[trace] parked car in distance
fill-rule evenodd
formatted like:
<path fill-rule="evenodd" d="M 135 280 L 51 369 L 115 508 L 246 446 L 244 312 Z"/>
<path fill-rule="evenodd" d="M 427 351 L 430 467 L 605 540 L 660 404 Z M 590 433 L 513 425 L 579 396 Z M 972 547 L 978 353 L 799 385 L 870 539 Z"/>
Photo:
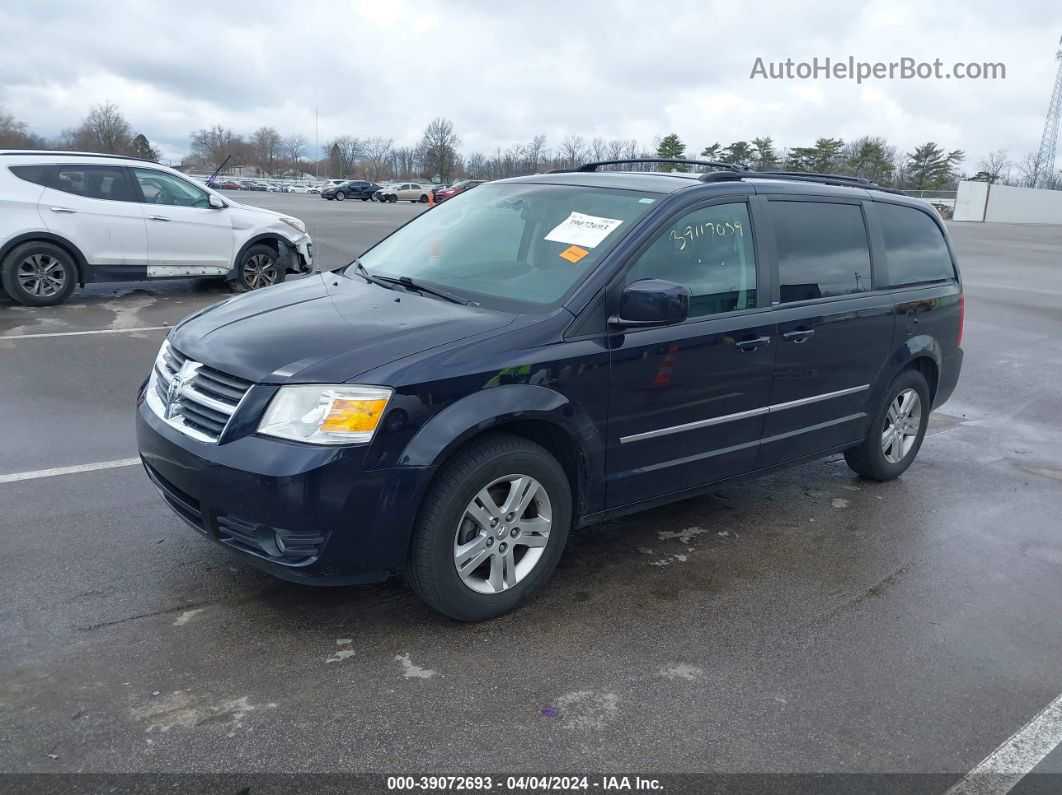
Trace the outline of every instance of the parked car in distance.
<path fill-rule="evenodd" d="M 441 202 L 484 183 L 486 180 L 467 179 L 456 182 L 452 185 L 446 188 L 436 190 L 434 196 L 436 202 Z"/>
<path fill-rule="evenodd" d="M 312 186 L 304 184 L 288 184 L 285 188 L 285 192 L 290 193 L 296 193 L 305 194 L 311 192 L 311 188 Z"/>
<path fill-rule="evenodd" d="M 920 449 L 930 416 L 954 391 L 962 365 L 963 288 L 946 228 L 928 204 L 850 177 L 743 172 L 727 164 L 692 161 L 724 170 L 705 173 L 597 172 L 595 163 L 576 171 L 498 181 L 461 194 L 405 224 L 345 268 L 237 299 L 179 323 L 165 342 L 137 402 L 137 437 L 146 472 L 174 512 L 201 533 L 279 577 L 302 583 L 372 582 L 402 573 L 420 596 L 445 615 L 465 621 L 492 618 L 526 603 L 546 583 L 573 529 L 704 492 L 719 484 L 840 452 L 854 472 L 871 480 L 890 480 L 906 472 Z"/>
<path fill-rule="evenodd" d="M 243 183 L 245 190 L 253 191 L 268 192 L 270 187 L 266 183 L 250 180 L 245 180 Z"/>
<path fill-rule="evenodd" d="M 387 201 L 383 194 L 389 190 L 395 183 L 389 182 L 378 183 L 379 187 L 373 194 L 371 198 L 372 201 L 382 202 Z"/>
<path fill-rule="evenodd" d="M 320 185 L 308 185 L 306 192 L 310 194 L 320 194 L 321 190 L 322 189 Z"/>
<path fill-rule="evenodd" d="M 367 202 L 380 187 L 376 183 L 365 180 L 350 180 L 321 190 L 322 199 L 342 201 L 348 198 L 357 199 Z"/>
<path fill-rule="evenodd" d="M 244 186 L 234 180 L 225 180 L 220 182 L 215 186 L 219 189 L 226 190 L 242 190 Z"/>
<path fill-rule="evenodd" d="M 386 189 L 381 192 L 381 200 L 390 202 L 405 201 L 427 203 L 429 194 L 432 189 L 430 185 L 421 183 L 409 182 L 404 183 L 397 183 Z"/>
<path fill-rule="evenodd" d="M 64 152 L 0 150 L 0 281 L 9 297 L 28 306 L 49 306 L 65 302 L 79 283 L 186 277 L 217 277 L 225 280 L 239 293 L 282 282 L 287 273 L 312 269 L 312 242 L 301 220 L 287 215 L 244 205 L 187 178 L 178 171 L 148 161 L 104 155 Z"/>

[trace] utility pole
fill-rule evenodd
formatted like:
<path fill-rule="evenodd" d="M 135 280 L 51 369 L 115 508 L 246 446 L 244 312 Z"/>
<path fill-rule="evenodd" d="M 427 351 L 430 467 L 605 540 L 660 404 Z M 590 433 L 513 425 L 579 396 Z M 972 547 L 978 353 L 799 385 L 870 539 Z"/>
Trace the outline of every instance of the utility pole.
<path fill-rule="evenodd" d="M 319 179 L 320 156 L 319 141 L 318 107 L 315 107 L 315 173 L 317 178 Z"/>

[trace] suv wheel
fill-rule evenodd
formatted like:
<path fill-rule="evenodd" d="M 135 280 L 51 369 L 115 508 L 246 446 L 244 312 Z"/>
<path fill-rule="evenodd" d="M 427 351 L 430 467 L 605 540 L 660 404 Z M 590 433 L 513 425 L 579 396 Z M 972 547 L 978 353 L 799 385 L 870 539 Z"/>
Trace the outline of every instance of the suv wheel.
<path fill-rule="evenodd" d="M 45 242 L 28 242 L 14 248 L 0 265 L 0 280 L 6 293 L 14 300 L 24 305 L 35 307 L 58 305 L 66 301 L 73 292 L 77 278 L 77 269 L 72 257 L 58 246 Z"/>
<path fill-rule="evenodd" d="M 498 434 L 475 443 L 446 465 L 424 499 L 413 538 L 405 576 L 412 587 L 431 607 L 456 620 L 475 621 L 497 617 L 528 602 L 550 576 L 566 544 L 571 522 L 571 493 L 567 476 L 558 462 L 545 448 L 519 437 Z"/>
<path fill-rule="evenodd" d="M 902 474 L 915 459 L 925 435 L 931 407 L 928 386 L 924 377 L 918 370 L 908 369 L 900 373 L 886 392 L 883 400 L 873 415 L 868 433 L 861 445 L 845 451 L 845 459 L 852 470 L 865 478 L 881 481 L 891 480 Z"/>
<path fill-rule="evenodd" d="M 228 283 L 235 292 L 246 292 L 270 286 L 284 281 L 285 273 L 279 262 L 277 253 L 269 246 L 262 244 L 255 244 L 246 250 L 237 269 L 238 278 L 230 279 Z"/>
<path fill-rule="evenodd" d="M 342 191 L 338 191 L 335 195 L 335 199 L 339 201 L 344 201 L 346 197 L 346 194 Z"/>

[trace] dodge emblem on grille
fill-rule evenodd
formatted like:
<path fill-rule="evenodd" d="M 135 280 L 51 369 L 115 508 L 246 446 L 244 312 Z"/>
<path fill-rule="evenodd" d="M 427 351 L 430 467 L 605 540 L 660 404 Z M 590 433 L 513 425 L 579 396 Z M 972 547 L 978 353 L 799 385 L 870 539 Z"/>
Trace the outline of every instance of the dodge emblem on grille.
<path fill-rule="evenodd" d="M 175 414 L 177 407 L 177 403 L 183 383 L 182 373 L 177 373 L 172 378 L 168 386 L 166 394 L 166 400 L 164 410 L 164 415 L 165 419 L 171 419 Z"/>

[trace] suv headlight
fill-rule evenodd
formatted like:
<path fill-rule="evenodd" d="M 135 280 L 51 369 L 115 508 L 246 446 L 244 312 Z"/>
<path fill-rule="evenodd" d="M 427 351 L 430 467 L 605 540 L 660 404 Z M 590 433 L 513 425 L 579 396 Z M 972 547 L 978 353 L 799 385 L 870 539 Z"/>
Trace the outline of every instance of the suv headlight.
<path fill-rule="evenodd" d="M 298 219 L 290 217 L 281 217 L 280 220 L 291 227 L 300 232 L 305 233 L 306 229 L 305 223 Z"/>
<path fill-rule="evenodd" d="M 331 445 L 366 443 L 370 441 L 380 421 L 392 392 L 389 388 L 366 386 L 334 385 L 292 385 L 281 387 L 273 398 L 258 428 L 260 434 L 314 444 Z"/>

